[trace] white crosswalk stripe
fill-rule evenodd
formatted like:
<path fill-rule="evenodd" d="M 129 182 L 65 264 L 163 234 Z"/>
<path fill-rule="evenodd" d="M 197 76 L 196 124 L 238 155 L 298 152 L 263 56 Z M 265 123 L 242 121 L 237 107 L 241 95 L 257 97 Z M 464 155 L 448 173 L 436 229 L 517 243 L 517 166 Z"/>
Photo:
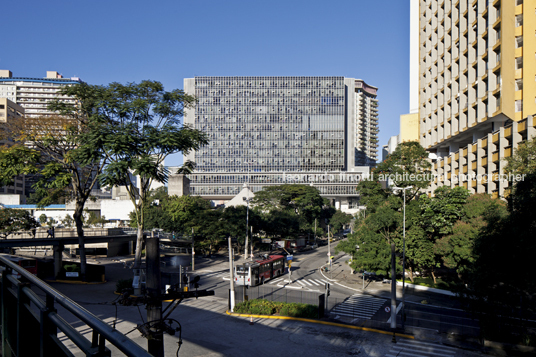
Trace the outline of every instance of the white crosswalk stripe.
<path fill-rule="evenodd" d="M 456 355 L 457 349 L 452 347 L 444 346 L 439 344 L 421 341 L 403 339 L 399 339 L 397 342 L 385 356 L 386 357 L 406 356 L 421 357 L 451 357 Z"/>
<path fill-rule="evenodd" d="M 330 315 L 344 317 L 348 317 L 366 319 L 370 319 L 382 306 L 388 299 L 377 298 L 371 297 L 364 295 L 356 294 L 349 297 L 330 311 Z"/>
<path fill-rule="evenodd" d="M 311 279 L 299 278 L 292 281 L 291 285 L 299 286 L 307 288 L 323 288 L 328 282 L 328 281 L 320 279 Z M 284 280 L 288 280 L 288 276 L 284 276 L 279 278 L 273 279 L 267 282 L 267 284 L 278 285 L 287 284 L 289 283 Z"/>

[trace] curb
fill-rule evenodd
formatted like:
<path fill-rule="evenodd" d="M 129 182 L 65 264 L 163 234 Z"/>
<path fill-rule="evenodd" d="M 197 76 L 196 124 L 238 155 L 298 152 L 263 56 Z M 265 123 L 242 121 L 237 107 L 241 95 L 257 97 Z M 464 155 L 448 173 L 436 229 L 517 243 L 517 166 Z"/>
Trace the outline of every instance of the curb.
<path fill-rule="evenodd" d="M 332 322 L 309 319 L 305 318 L 301 318 L 284 316 L 260 315 L 246 314 L 242 314 L 231 312 L 230 313 L 227 309 L 226 314 L 232 316 L 242 317 L 257 318 L 272 319 L 289 320 L 306 322 L 319 324 L 332 326 L 352 329 L 365 331 L 372 332 L 389 335 L 392 335 L 409 339 L 415 339 L 415 337 L 411 335 L 402 334 L 398 333 L 394 333 L 387 331 L 369 328 L 338 323 Z"/>
<path fill-rule="evenodd" d="M 77 285 L 92 285 L 103 284 L 107 282 L 108 281 L 100 282 L 86 282 L 78 280 L 44 280 L 48 283 L 52 283 L 50 282 L 57 283 L 61 283 Z"/>
<path fill-rule="evenodd" d="M 430 292 L 451 296 L 457 296 L 457 294 L 447 290 L 440 289 L 427 287 L 425 286 L 408 283 L 407 282 L 405 283 L 406 287 L 410 287 L 416 290 L 428 291 Z M 401 282 L 397 281 L 396 285 L 398 286 L 402 286 L 404 284 Z"/>

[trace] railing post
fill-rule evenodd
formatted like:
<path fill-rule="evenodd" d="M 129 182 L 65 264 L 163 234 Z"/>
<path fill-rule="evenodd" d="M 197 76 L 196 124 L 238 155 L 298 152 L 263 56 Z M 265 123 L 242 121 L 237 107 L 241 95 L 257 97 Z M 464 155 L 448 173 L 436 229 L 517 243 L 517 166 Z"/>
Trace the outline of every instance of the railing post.
<path fill-rule="evenodd" d="M 49 355 L 49 349 L 51 345 L 49 341 L 51 336 L 57 336 L 57 327 L 51 323 L 48 317 L 50 312 L 56 312 L 54 305 L 54 301 L 53 297 L 47 294 L 46 297 L 46 308 L 40 310 L 40 357 L 45 357 Z"/>
<path fill-rule="evenodd" d="M 1 309 L 2 327 L 1 325 L 2 333 L 1 337 L 2 341 L 2 356 L 7 356 L 11 355 L 11 351 L 8 350 L 9 345 L 8 340 L 9 342 L 9 331 L 8 326 L 9 316 L 8 316 L 10 309 L 7 305 L 9 300 L 7 294 L 9 293 L 7 288 L 8 280 L 7 278 L 8 270 L 7 267 L 2 274 L 1 299 Z"/>

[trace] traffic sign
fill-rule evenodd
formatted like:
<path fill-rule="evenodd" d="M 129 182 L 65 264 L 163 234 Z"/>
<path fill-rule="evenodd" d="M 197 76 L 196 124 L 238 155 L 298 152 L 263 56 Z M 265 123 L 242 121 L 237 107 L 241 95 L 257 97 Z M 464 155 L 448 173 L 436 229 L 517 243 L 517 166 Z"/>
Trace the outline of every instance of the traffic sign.
<path fill-rule="evenodd" d="M 293 260 L 293 255 L 287 255 L 287 260 Z"/>
<path fill-rule="evenodd" d="M 389 313 L 391 310 L 389 306 L 385 307 L 385 312 Z"/>

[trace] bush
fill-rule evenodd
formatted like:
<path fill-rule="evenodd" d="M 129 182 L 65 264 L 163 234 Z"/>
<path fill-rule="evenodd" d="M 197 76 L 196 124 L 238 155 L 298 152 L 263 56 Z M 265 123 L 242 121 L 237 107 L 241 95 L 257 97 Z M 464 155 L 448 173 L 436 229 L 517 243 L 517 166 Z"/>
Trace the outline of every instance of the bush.
<path fill-rule="evenodd" d="M 314 305 L 299 303 L 288 303 L 283 306 L 279 313 L 282 316 L 298 317 L 309 318 L 314 318 L 318 317 L 318 307 Z"/>
<path fill-rule="evenodd" d="M 131 278 L 127 279 L 120 279 L 116 284 L 116 292 L 121 292 L 126 289 L 131 289 L 132 287 L 133 279 Z"/>
<path fill-rule="evenodd" d="M 310 318 L 318 318 L 318 306 L 299 303 L 292 303 L 276 302 L 263 299 L 256 299 L 254 300 L 250 300 L 236 304 L 233 312 L 247 314 L 270 315 L 278 314 L 283 316 Z"/>

